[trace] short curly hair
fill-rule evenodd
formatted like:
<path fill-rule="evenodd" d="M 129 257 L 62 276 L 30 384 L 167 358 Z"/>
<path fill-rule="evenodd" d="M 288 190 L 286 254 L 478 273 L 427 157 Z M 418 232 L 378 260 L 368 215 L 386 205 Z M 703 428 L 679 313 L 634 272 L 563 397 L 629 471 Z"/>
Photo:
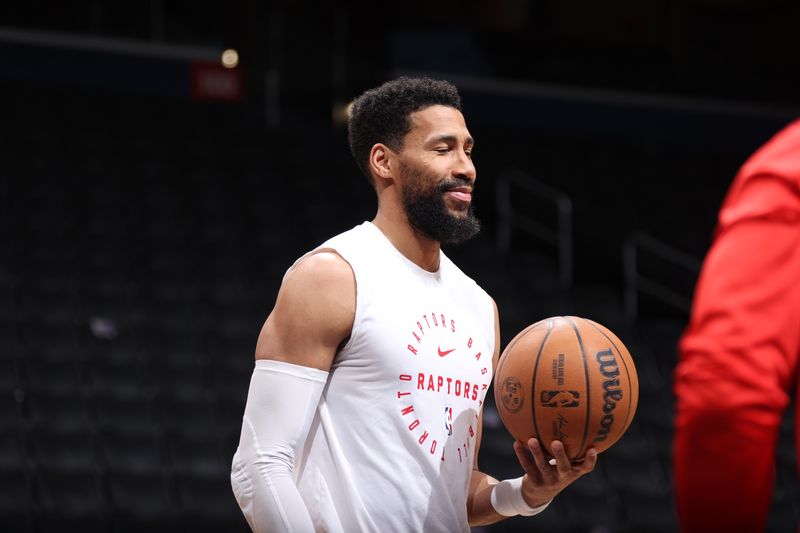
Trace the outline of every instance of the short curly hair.
<path fill-rule="evenodd" d="M 450 82 L 423 77 L 419 78 L 400 77 L 373 89 L 368 90 L 353 101 L 348 122 L 348 139 L 351 152 L 359 168 L 374 187 L 374 178 L 369 169 L 369 155 L 372 148 L 376 143 L 382 143 L 395 151 L 402 149 L 404 139 L 412 127 L 410 117 L 411 113 L 436 105 L 448 106 L 461 111 L 461 99 L 456 87 Z"/>

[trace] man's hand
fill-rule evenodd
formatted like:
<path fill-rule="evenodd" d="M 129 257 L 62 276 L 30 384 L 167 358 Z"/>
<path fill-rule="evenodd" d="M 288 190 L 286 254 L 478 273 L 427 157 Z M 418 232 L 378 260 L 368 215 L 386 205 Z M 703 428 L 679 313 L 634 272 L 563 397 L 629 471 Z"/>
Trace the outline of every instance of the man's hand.
<path fill-rule="evenodd" d="M 536 438 L 530 438 L 526 447 L 521 441 L 515 441 L 514 448 L 518 459 L 526 473 L 523 479 L 522 486 L 523 497 L 531 507 L 538 507 L 550 501 L 567 486 L 583 475 L 593 470 L 597 460 L 597 451 L 592 447 L 586 452 L 585 459 L 580 462 L 572 463 L 566 454 L 563 443 L 557 440 L 551 442 L 551 449 L 555 459 L 555 465 L 551 465 L 545 456 L 540 443 Z"/>

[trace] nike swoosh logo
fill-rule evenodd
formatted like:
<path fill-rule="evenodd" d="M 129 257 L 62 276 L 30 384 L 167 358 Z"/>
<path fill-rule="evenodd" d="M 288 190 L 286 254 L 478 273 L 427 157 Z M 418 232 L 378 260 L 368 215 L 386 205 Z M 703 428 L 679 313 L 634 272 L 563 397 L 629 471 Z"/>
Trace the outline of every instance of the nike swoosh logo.
<path fill-rule="evenodd" d="M 443 357 L 454 351 L 456 349 L 445 350 L 447 351 L 442 351 L 440 347 L 438 347 L 438 353 L 440 357 Z"/>

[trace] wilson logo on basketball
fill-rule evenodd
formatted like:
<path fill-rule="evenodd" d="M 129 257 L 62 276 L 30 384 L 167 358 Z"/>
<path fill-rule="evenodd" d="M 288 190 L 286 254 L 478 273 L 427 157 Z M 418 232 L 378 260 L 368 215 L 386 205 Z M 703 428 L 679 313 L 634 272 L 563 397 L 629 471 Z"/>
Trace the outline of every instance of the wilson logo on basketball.
<path fill-rule="evenodd" d="M 602 409 L 604 414 L 600 421 L 600 428 L 592 442 L 600 442 L 606 439 L 614 423 L 615 418 L 613 412 L 615 410 L 617 403 L 623 399 L 623 393 L 620 387 L 619 374 L 620 376 L 619 367 L 614 352 L 610 348 L 603 351 L 597 352 L 595 357 L 599 365 L 599 370 L 604 379 L 602 386 L 604 404 Z"/>
<path fill-rule="evenodd" d="M 579 399 L 581 394 L 577 391 L 571 390 L 545 390 L 540 392 L 540 400 L 542 405 L 546 407 L 578 407 L 580 403 Z"/>

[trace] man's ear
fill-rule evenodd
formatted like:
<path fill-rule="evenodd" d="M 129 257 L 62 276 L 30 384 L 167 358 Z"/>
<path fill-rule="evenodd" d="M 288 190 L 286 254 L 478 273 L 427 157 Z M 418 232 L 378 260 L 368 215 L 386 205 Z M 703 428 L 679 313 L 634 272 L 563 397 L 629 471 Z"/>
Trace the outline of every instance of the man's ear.
<path fill-rule="evenodd" d="M 396 163 L 393 161 L 395 153 L 385 145 L 381 143 L 376 143 L 372 148 L 369 155 L 369 164 L 370 170 L 376 179 L 386 179 L 388 180 L 393 178 L 393 168 Z"/>

